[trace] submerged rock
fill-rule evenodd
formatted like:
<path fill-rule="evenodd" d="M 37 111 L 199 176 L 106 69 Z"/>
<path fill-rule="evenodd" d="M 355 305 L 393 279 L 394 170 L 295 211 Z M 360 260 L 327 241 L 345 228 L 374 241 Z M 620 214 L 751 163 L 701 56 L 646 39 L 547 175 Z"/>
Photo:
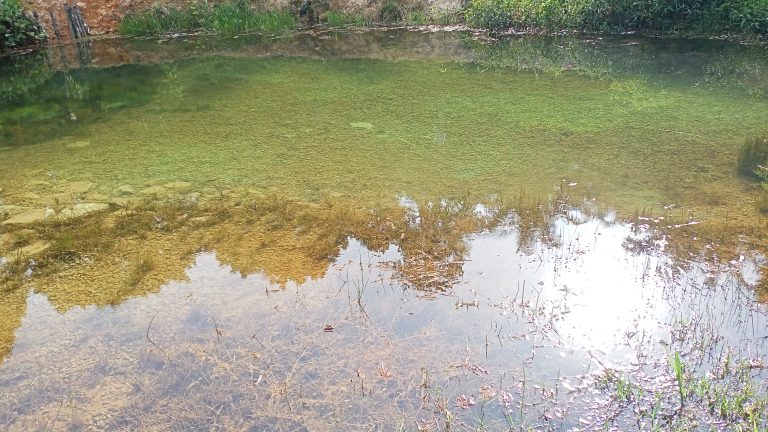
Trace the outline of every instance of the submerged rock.
<path fill-rule="evenodd" d="M 168 194 L 168 190 L 165 188 L 161 186 L 151 186 L 140 191 L 139 194 L 149 196 L 164 196 Z"/>
<path fill-rule="evenodd" d="M 20 259 L 37 255 L 45 251 L 50 248 L 52 244 L 50 242 L 42 240 L 38 240 L 28 245 L 12 251 L 4 257 L 6 262 L 12 263 Z"/>
<path fill-rule="evenodd" d="M 50 187 L 51 183 L 47 181 L 39 180 L 34 180 L 27 183 L 27 187 L 33 188 L 40 187 Z"/>
<path fill-rule="evenodd" d="M 110 196 L 104 194 L 98 193 L 93 193 L 88 196 L 89 201 L 107 202 L 110 200 Z"/>
<path fill-rule="evenodd" d="M 72 182 L 65 186 L 64 190 L 72 194 L 82 194 L 88 192 L 94 185 L 94 183 L 85 181 L 78 181 L 76 182 Z"/>
<path fill-rule="evenodd" d="M 23 194 L 22 197 L 26 199 L 37 200 L 41 198 L 40 195 L 37 194 L 32 192 L 27 192 Z"/>
<path fill-rule="evenodd" d="M 128 185 L 121 185 L 114 190 L 114 195 L 121 197 L 123 197 L 133 195 L 137 192 L 135 190 L 132 186 Z"/>
<path fill-rule="evenodd" d="M 141 201 L 137 198 L 114 197 L 109 202 L 118 206 L 126 208 L 131 207 L 138 205 Z"/>
<path fill-rule="evenodd" d="M 69 192 L 60 193 L 54 194 L 48 196 L 43 199 L 43 203 L 54 206 L 65 205 L 71 203 L 76 197 L 76 195 Z"/>
<path fill-rule="evenodd" d="M 176 192 L 186 192 L 192 188 L 192 184 L 188 182 L 180 181 L 170 182 L 163 185 L 164 188 L 172 190 Z"/>
<path fill-rule="evenodd" d="M 16 215 L 2 222 L 3 225 L 7 225 L 18 224 L 18 225 L 29 224 L 40 222 L 52 217 L 55 216 L 55 211 L 49 208 L 45 208 L 41 209 L 30 209 Z"/>
<path fill-rule="evenodd" d="M 81 203 L 83 204 L 78 204 L 73 207 L 62 210 L 56 217 L 57 220 L 64 220 L 82 217 L 86 215 L 101 211 L 107 210 L 109 207 L 109 205 L 104 203 Z"/>

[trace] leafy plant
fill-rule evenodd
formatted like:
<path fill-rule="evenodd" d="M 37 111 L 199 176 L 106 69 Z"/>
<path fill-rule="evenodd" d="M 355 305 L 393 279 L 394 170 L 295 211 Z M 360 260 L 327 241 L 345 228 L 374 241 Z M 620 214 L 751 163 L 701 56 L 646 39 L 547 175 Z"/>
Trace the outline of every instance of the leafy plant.
<path fill-rule="evenodd" d="M 19 0 L 0 0 L 0 51 L 32 45 L 45 40 L 45 34 L 33 18 L 24 12 Z"/>

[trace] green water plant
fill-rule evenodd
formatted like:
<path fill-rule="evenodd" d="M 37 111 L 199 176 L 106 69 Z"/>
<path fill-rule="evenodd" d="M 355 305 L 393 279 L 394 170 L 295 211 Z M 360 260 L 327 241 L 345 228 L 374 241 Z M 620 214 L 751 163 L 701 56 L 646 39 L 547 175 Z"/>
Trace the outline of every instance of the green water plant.
<path fill-rule="evenodd" d="M 680 397 L 681 408 L 684 404 L 687 393 L 687 390 L 684 381 L 684 367 L 678 352 L 675 352 L 672 361 L 673 368 L 678 388 L 678 392 Z"/>
<path fill-rule="evenodd" d="M 764 177 L 765 168 L 768 163 L 768 137 L 764 136 L 759 136 L 746 140 L 740 149 L 737 160 L 737 170 L 738 174 L 746 178 L 751 179 L 758 180 Z"/>
<path fill-rule="evenodd" d="M 32 45 L 42 42 L 45 38 L 45 34 L 37 23 L 34 18 L 24 11 L 19 0 L 0 0 L 0 51 Z"/>

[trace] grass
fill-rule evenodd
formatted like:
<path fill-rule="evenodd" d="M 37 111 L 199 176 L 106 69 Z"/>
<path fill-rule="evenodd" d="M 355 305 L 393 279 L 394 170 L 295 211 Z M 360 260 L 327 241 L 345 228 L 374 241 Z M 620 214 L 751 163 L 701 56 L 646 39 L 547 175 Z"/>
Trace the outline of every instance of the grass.
<path fill-rule="evenodd" d="M 329 10 L 321 19 L 330 27 L 341 27 L 349 25 L 356 26 L 365 26 L 370 23 L 361 15 L 351 14 L 345 14 L 345 13 L 333 10 Z"/>
<path fill-rule="evenodd" d="M 196 3 L 184 8 L 164 7 L 158 7 L 139 13 L 126 15 L 121 22 L 118 31 L 123 34 L 132 35 L 158 35 L 170 33 L 185 33 L 199 31 L 205 31 L 228 35 L 255 32 L 269 34 L 279 34 L 293 29 L 296 24 L 296 18 L 287 11 L 259 11 L 252 9 L 248 3 L 240 0 L 212 5 Z"/>

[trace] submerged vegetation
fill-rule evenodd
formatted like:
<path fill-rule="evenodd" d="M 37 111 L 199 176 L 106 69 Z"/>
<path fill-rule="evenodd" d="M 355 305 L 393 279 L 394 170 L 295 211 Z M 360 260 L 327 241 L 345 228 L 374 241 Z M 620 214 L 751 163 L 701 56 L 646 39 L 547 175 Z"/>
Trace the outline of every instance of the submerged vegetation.
<path fill-rule="evenodd" d="M 0 53 L 8 49 L 19 48 L 39 43 L 45 39 L 45 35 L 36 22 L 28 13 L 24 11 L 19 0 L 2 0 L 0 3 Z"/>
<path fill-rule="evenodd" d="M 737 170 L 739 175 L 747 179 L 760 181 L 763 191 L 760 195 L 757 201 L 758 209 L 764 213 L 768 213 L 768 138 L 762 136 L 747 140 L 740 150 L 737 162 Z"/>
<path fill-rule="evenodd" d="M 733 33 L 768 35 L 768 3 L 764 0 L 719 0 L 713 1 L 691 0 L 546 0 L 474 0 L 466 14 L 467 21 L 470 25 L 497 30 L 514 29 L 518 30 L 539 29 L 554 31 L 565 29 L 612 32 L 620 32 L 633 30 L 714 34 Z"/>
<path fill-rule="evenodd" d="M 230 35 L 255 32 L 269 34 L 275 34 L 285 32 L 294 28 L 296 24 L 296 18 L 287 11 L 281 10 L 268 11 L 255 9 L 247 0 L 236 0 L 229 2 L 219 3 L 195 2 L 183 7 L 156 7 L 142 12 L 126 15 L 120 23 L 119 32 L 130 35 L 158 35 L 168 33 L 186 33 L 198 31 L 204 31 Z"/>

